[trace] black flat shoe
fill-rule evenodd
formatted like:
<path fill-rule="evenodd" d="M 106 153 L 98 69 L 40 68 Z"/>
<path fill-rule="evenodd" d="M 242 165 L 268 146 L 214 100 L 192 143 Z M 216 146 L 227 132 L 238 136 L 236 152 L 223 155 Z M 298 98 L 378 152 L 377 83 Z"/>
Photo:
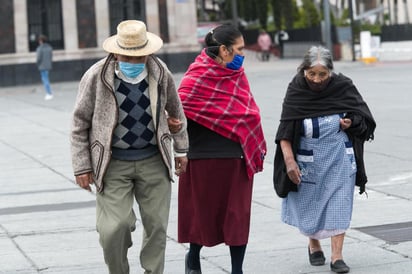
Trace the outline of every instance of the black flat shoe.
<path fill-rule="evenodd" d="M 308 252 L 310 264 L 314 266 L 320 266 L 325 264 L 325 259 L 326 261 L 323 251 L 317 251 L 313 253 L 310 252 L 310 247 L 308 247 Z"/>
<path fill-rule="evenodd" d="M 351 270 L 350 269 L 343 260 L 336 260 L 333 264 L 331 261 L 330 266 L 330 267 L 333 272 L 340 273 L 347 273 Z"/>
<path fill-rule="evenodd" d="M 185 256 L 185 274 L 199 274 L 203 273 L 201 271 L 201 269 L 197 270 L 190 269 L 188 263 L 188 257 L 189 253 L 188 252 Z"/>

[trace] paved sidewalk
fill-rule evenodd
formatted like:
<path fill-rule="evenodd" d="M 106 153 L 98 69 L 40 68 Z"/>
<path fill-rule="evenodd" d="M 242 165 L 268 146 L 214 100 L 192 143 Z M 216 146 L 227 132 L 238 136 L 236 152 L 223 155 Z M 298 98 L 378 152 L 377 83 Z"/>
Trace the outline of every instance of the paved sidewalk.
<path fill-rule="evenodd" d="M 42 85 L 0 88 L 0 272 L 5 274 L 62 273 L 96 274 L 107 273 L 95 228 L 95 196 L 77 187 L 74 183 L 71 167 L 69 147 L 69 131 L 71 111 L 74 103 L 77 87 L 77 82 L 51 83 L 55 94 L 53 101 L 44 101 Z M 412 274 L 412 148 L 410 140 L 412 135 L 411 109 L 412 95 L 409 81 L 412 63 L 382 63 L 367 65 L 357 62 L 351 63 L 337 62 L 335 67 L 353 79 L 368 102 L 378 123 L 375 141 L 365 146 L 366 162 L 369 179 L 367 187 L 369 198 L 355 194 L 353 221 L 345 239 L 344 257 L 351 269 L 351 273 L 366 274 Z M 276 196 L 272 186 L 273 140 L 279 117 L 282 100 L 287 85 L 296 70 L 299 60 L 282 60 L 274 59 L 266 63 L 258 63 L 250 52 L 246 59 L 245 64 L 251 86 L 262 112 L 265 134 L 269 149 L 264 171 L 255 176 L 250 237 L 244 264 L 244 274 L 329 273 L 330 242 L 326 240 L 322 241 L 327 261 L 325 266 L 315 267 L 309 265 L 307 254 L 307 240 L 294 228 L 280 222 L 280 199 Z M 184 273 L 184 256 L 188 246 L 177 243 L 177 182 L 173 186 L 172 205 L 166 254 L 166 273 L 175 274 Z M 228 247 L 221 245 L 216 247 L 202 249 L 202 269 L 205 274 L 230 273 L 230 259 Z M 133 246 L 129 252 L 132 273 L 143 273 L 138 262 L 138 256 L 141 240 L 141 224 L 138 220 Z M 390 225 L 394 227 L 380 227 L 374 237 L 370 226 Z M 176 74 L 177 83 L 183 75 Z"/>

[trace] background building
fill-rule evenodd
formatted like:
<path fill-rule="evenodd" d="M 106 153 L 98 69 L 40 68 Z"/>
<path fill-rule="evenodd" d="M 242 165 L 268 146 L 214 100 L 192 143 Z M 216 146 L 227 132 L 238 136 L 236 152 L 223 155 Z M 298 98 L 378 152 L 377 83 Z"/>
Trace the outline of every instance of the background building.
<path fill-rule="evenodd" d="M 184 71 L 201 49 L 196 38 L 196 31 L 197 21 L 195 0 L 2 0 L 0 7 L 0 77 L 0 86 L 8 86 L 41 82 L 35 62 L 35 50 L 37 46 L 37 37 L 41 34 L 46 35 L 54 49 L 53 64 L 53 69 L 50 74 L 51 81 L 69 81 L 79 79 L 86 69 L 97 60 L 107 55 L 102 49 L 101 45 L 106 38 L 116 33 L 116 27 L 119 22 L 126 19 L 134 19 L 146 21 L 148 30 L 160 36 L 164 42 L 164 47 L 157 53 L 168 65 L 172 72 Z"/>

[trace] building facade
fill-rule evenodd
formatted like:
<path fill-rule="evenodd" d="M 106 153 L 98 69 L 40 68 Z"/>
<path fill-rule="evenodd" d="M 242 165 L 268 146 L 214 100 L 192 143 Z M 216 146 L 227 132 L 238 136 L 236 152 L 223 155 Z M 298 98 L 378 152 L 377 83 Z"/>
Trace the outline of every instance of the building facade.
<path fill-rule="evenodd" d="M 46 35 L 53 48 L 53 69 L 50 74 L 51 81 L 69 81 L 78 80 L 91 64 L 108 55 L 102 49 L 102 43 L 108 37 L 116 33 L 116 26 L 121 20 L 134 19 L 145 21 L 149 31 L 158 35 L 164 40 L 164 46 L 157 54 L 169 67 L 172 72 L 180 72 L 185 70 L 199 52 L 200 48 L 196 38 L 196 28 L 197 24 L 195 0 L 2 0 L 0 7 L 0 74 L 0 86 L 8 86 L 35 83 L 41 82 L 35 62 L 35 52 L 37 45 L 37 39 L 40 34 Z"/>

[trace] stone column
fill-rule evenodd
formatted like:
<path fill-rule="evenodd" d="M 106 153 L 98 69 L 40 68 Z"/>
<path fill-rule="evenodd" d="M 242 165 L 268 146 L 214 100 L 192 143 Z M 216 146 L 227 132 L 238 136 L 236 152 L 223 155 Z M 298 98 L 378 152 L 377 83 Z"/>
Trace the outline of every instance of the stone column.
<path fill-rule="evenodd" d="M 62 5 L 63 29 L 64 36 L 65 50 L 70 52 L 71 51 L 78 51 L 78 34 L 77 27 L 76 4 L 76 0 L 61 0 Z"/>
<path fill-rule="evenodd" d="M 103 43 L 105 39 L 109 37 L 110 33 L 109 16 L 109 11 L 108 9 L 109 5 L 108 0 L 95 0 L 96 27 L 97 35 L 97 48 L 101 48 Z"/>
<path fill-rule="evenodd" d="M 170 41 L 171 43 L 192 44 L 197 44 L 196 35 L 197 24 L 196 9 L 196 0 L 175 0 L 173 1 L 168 1 L 168 12 Z"/>
<path fill-rule="evenodd" d="M 146 1 L 146 23 L 148 30 L 149 31 L 158 35 L 160 35 L 159 16 L 159 9 L 158 2 L 157 0 L 155 1 Z"/>
<path fill-rule="evenodd" d="M 26 0 L 13 0 L 14 17 L 15 43 L 15 47 L 16 53 L 25 53 L 29 52 L 29 47 L 28 38 L 29 40 L 28 31 L 28 20 Z"/>

